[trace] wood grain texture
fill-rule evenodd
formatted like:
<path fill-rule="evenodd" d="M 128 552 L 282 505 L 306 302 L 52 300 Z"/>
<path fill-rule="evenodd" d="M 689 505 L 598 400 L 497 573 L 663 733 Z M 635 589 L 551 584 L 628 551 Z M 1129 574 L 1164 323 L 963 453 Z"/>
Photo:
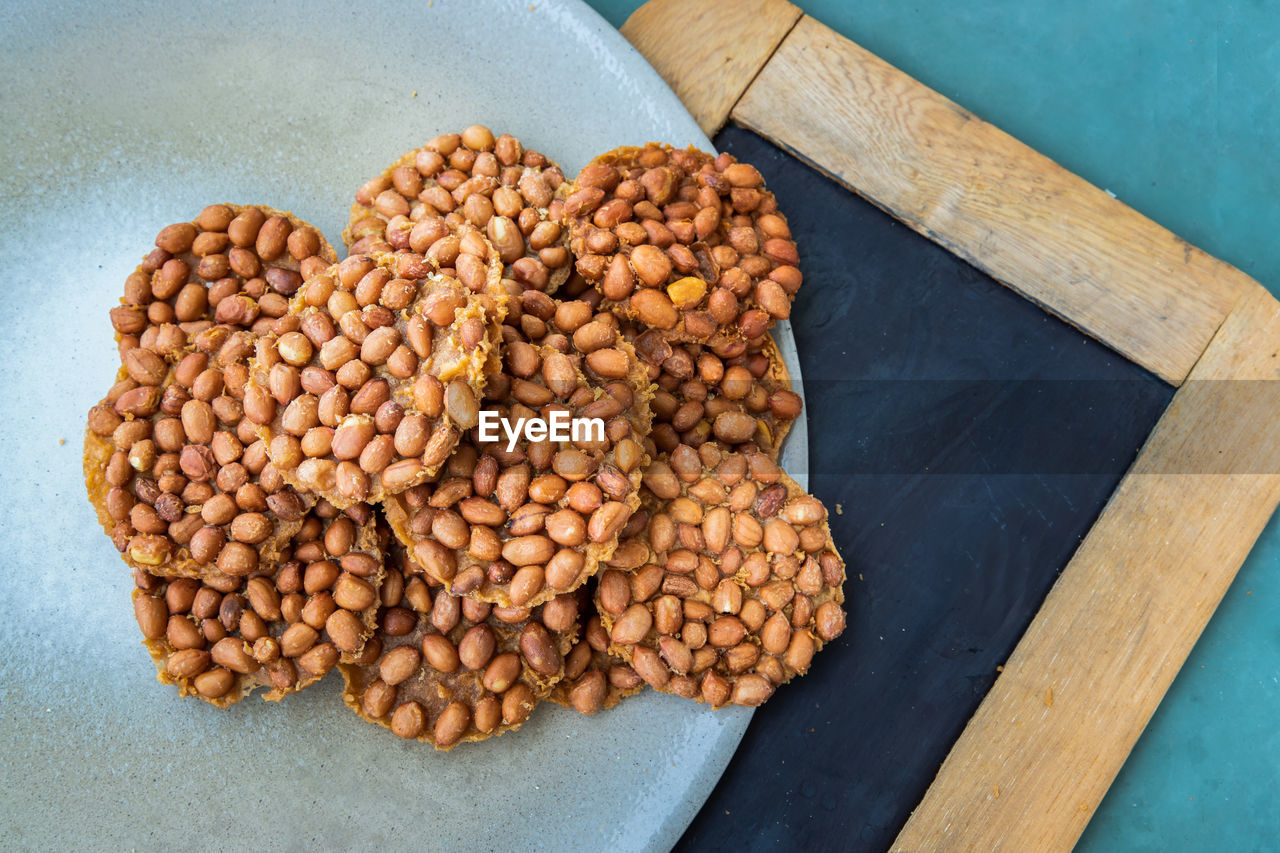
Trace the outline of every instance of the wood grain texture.
<path fill-rule="evenodd" d="M 1163 416 L 1131 470 L 1064 571 L 998 679 L 940 769 L 937 778 L 895 842 L 893 850 L 1071 850 L 1193 646 L 1280 499 L 1280 304 L 1256 284 L 1242 297 Z"/>
<path fill-rule="evenodd" d="M 796 24 L 731 112 L 733 119 L 810 162 L 926 236 L 930 237 L 1022 294 L 1175 385 L 1186 376 L 1251 278 L 1210 256 L 813 19 L 805 16 Z"/>
<path fill-rule="evenodd" d="M 708 136 L 713 136 L 726 121 L 732 107 L 801 15 L 800 10 L 785 0 L 652 0 L 636 10 L 621 28 L 621 33 L 642 53 L 677 94 Z"/>

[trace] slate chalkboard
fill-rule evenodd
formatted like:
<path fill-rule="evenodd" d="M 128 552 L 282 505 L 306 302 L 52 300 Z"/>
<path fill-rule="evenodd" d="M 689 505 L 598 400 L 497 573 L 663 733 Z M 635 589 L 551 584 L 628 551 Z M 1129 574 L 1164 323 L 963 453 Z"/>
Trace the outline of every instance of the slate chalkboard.
<path fill-rule="evenodd" d="M 832 511 L 830 528 L 848 564 L 849 629 L 818 657 L 809 675 L 782 689 L 758 711 L 729 767 L 678 845 L 684 850 L 882 850 L 892 842 L 1084 535 L 1172 397 L 1172 387 L 1037 307 L 755 134 L 730 126 L 715 139 L 715 146 L 759 167 L 787 215 L 801 251 L 805 282 L 791 315 L 805 382 L 810 443 L 810 488 Z"/>

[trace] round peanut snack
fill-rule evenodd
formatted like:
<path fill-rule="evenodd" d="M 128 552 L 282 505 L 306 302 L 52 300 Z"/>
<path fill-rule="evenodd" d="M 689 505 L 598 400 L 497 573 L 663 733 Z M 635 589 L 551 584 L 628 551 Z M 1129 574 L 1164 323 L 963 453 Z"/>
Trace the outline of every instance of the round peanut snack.
<path fill-rule="evenodd" d="M 128 564 L 156 575 L 199 577 L 225 575 L 242 578 L 274 563 L 315 500 L 297 493 L 268 460 L 267 450 L 244 413 L 244 390 L 255 334 L 220 323 L 197 332 L 190 348 L 169 355 L 178 359 L 174 365 L 142 345 L 129 350 L 118 380 L 104 400 L 90 410 L 85 436 L 84 471 L 89 497 L 104 528 Z"/>
<path fill-rule="evenodd" d="M 788 226 L 757 169 L 726 154 L 713 155 L 691 148 L 684 150 L 651 143 L 642 148 L 621 147 L 598 157 L 580 171 L 563 206 L 578 273 L 595 285 L 605 298 L 604 306 L 664 334 L 672 340 L 703 343 L 716 348 L 741 340 L 754 341 L 762 337 L 775 320 L 789 317 L 791 302 L 801 283 L 797 251 Z"/>
<path fill-rule="evenodd" d="M 435 584 L 401 549 L 393 547 L 382 595 L 378 631 L 359 662 L 340 665 L 345 679 L 344 702 L 363 718 L 388 728 L 400 738 L 423 740 L 444 751 L 461 742 L 481 740 L 521 727 L 537 704 L 564 675 L 564 658 L 577 634 L 578 604 L 575 595 L 563 595 L 534 608 L 506 608 L 453 595 Z"/>
<path fill-rule="evenodd" d="M 216 204 L 206 207 L 192 222 L 169 225 L 158 233 L 154 248 L 125 282 L 121 304 L 109 312 L 123 362 L 127 361 L 128 351 L 141 346 L 175 362 L 194 336 L 215 323 L 262 332 L 287 310 L 288 300 L 310 274 L 337 261 L 336 253 L 316 228 L 286 213 L 264 206 Z"/>
<path fill-rule="evenodd" d="M 568 276 L 572 268 L 567 232 L 560 222 L 567 185 L 559 166 L 538 152 L 524 147 L 510 134 L 496 136 L 485 126 L 472 126 L 462 132 L 439 135 L 420 148 L 406 154 L 382 174 L 359 187 L 343 238 L 353 254 L 387 249 L 421 251 L 432 241 L 435 227 L 428 222 L 432 217 L 444 217 L 451 222 L 465 221 L 484 231 L 501 255 L 505 276 L 523 288 L 553 293 Z"/>
<path fill-rule="evenodd" d="M 611 641 L 610 649 L 628 661 L 640 676 L 656 689 L 720 706 L 731 704 L 755 706 L 770 698 L 777 686 L 808 670 L 814 654 L 844 631 L 843 593 L 844 565 L 831 540 L 824 506 L 783 473 L 774 461 L 756 449 L 726 452 L 710 441 L 697 450 L 683 444 L 648 468 L 644 479 L 653 503 L 646 533 L 650 555 L 647 562 L 630 574 L 611 569 L 600 574 L 596 596 L 597 608 Z"/>
<path fill-rule="evenodd" d="M 379 502 L 434 475 L 456 445 L 460 433 L 476 425 L 486 362 L 499 343 L 499 329 L 508 299 L 500 280 L 501 262 L 482 233 L 465 224 L 441 236 L 424 254 L 400 252 L 375 256 L 354 255 L 308 281 L 272 334 L 260 339 L 246 392 L 245 409 L 267 446 L 270 457 L 286 480 L 341 507 L 362 501 Z"/>
<path fill-rule="evenodd" d="M 223 708 L 262 688 L 268 690 L 262 697 L 274 702 L 317 681 L 342 660 L 357 660 L 373 633 L 384 570 L 382 552 L 371 508 L 362 504 L 341 515 L 330 504 L 322 503 L 310 514 L 276 565 L 245 577 L 161 578 L 145 572 L 135 573 L 134 610 L 146 647 L 157 665 L 159 682 L 176 685 L 181 696 L 193 696 Z"/>
<path fill-rule="evenodd" d="M 654 424 L 651 436 L 658 451 L 668 453 L 681 443 L 696 447 L 711 439 L 731 448 L 751 443 L 776 460 L 791 425 L 802 412 L 803 399 L 791 389 L 788 373 L 772 335 L 765 334 L 761 348 L 748 350 L 735 358 L 723 358 L 702 345 L 670 343 L 655 329 L 640 331 L 631 325 L 623 328 L 657 387 L 653 400 Z"/>
<path fill-rule="evenodd" d="M 650 422 L 647 379 L 632 349 L 611 324 L 587 322 L 570 334 L 554 331 L 537 344 L 524 340 L 514 327 L 504 325 L 503 373 L 491 375 L 484 402 L 485 417 L 515 425 L 536 419 L 546 427 L 562 426 L 564 436 L 519 432 L 513 439 L 498 422 L 468 432 L 438 482 L 424 483 L 386 501 L 385 510 L 393 530 L 431 577 L 457 594 L 506 606 L 529 607 L 580 587 L 616 549 L 619 534 L 637 506 L 641 472 L 647 460 L 643 444 Z"/>

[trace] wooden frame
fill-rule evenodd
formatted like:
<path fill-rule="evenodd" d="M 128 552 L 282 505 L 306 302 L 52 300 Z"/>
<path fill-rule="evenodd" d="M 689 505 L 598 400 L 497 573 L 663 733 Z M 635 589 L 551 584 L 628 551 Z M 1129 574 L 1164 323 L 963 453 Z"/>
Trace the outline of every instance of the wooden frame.
<path fill-rule="evenodd" d="M 649 0 L 621 29 L 667 81 L 710 136 L 730 119 L 772 140 L 1016 291 L 1179 388 L 1133 465 L 1079 547 L 893 845 L 894 850 L 955 849 L 1071 850 L 1280 500 L 1280 397 L 1271 382 L 1225 383 L 1215 381 L 1280 379 L 1280 303 L 1251 278 L 1191 245 L 781 0 Z"/>

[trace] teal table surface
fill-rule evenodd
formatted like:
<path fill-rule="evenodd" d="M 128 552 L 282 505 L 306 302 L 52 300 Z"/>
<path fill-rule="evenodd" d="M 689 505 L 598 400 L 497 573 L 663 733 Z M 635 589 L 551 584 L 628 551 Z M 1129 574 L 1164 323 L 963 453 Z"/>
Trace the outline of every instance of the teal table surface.
<path fill-rule="evenodd" d="M 799 0 L 804 11 L 1125 202 L 1192 243 L 1243 270 L 1280 296 L 1280 3 L 1226 0 L 1073 0 L 858 2 Z M 1280 522 L 1272 519 L 1080 841 L 1079 851 L 1269 850 L 1280 846 L 1280 532 Z M 620 26 L 640 3 L 629 0 L 588 0 L 613 25 Z"/>

